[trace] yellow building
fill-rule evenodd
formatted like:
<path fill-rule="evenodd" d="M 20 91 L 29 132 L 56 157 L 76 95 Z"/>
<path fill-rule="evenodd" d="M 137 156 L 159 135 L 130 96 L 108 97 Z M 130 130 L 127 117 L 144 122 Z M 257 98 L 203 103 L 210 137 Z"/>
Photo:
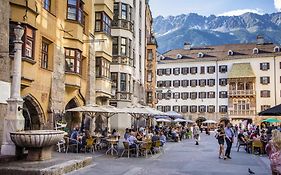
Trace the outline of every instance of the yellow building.
<path fill-rule="evenodd" d="M 157 62 L 156 55 L 157 43 L 152 31 L 152 24 L 153 20 L 150 8 L 148 2 L 146 5 L 146 51 L 145 70 L 145 82 L 146 100 L 146 104 L 150 106 L 155 108 L 156 106 L 157 101 L 156 96 L 156 66 Z"/>
<path fill-rule="evenodd" d="M 37 129 L 52 128 L 55 120 L 60 120 L 65 110 L 74 107 L 96 102 L 100 104 L 105 104 L 111 96 L 111 84 L 109 78 L 109 65 L 112 59 L 112 42 L 110 37 L 111 27 L 111 21 L 113 14 L 113 0 L 70 0 L 66 1 L 56 0 L 10 0 L 10 57 L 13 58 L 13 29 L 19 21 L 25 30 L 23 38 L 23 48 L 21 94 L 24 100 L 24 108 L 23 113 L 26 120 L 26 129 Z M 75 115 L 66 112 L 65 116 L 70 127 L 79 122 L 80 118 Z"/>

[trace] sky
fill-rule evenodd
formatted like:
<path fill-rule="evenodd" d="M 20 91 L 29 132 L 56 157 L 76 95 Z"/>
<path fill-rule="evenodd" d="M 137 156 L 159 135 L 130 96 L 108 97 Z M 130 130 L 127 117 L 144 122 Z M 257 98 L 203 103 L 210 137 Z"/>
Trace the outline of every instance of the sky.
<path fill-rule="evenodd" d="M 182 14 L 193 13 L 197 13 L 201 15 L 207 16 L 212 15 L 228 15 L 226 16 L 240 15 L 247 12 L 252 12 L 260 14 L 279 12 L 281 11 L 281 0 L 150 0 L 150 5 L 152 12 L 153 17 L 161 15 L 165 17 L 171 15 L 173 16 Z"/>

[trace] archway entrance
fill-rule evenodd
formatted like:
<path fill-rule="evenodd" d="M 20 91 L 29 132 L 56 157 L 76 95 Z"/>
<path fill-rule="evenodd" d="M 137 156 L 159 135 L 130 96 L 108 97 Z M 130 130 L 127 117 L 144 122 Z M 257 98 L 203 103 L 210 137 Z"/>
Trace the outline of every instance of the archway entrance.
<path fill-rule="evenodd" d="M 24 129 L 27 130 L 38 130 L 42 129 L 43 122 L 44 116 L 42 115 L 44 115 L 42 111 L 43 111 L 39 105 L 39 104 L 33 96 L 29 95 L 23 98 L 24 101 L 23 106 L 23 115 L 25 119 L 25 125 Z"/>
<path fill-rule="evenodd" d="M 70 131 L 71 130 L 75 127 L 80 125 L 81 123 L 81 121 L 80 116 L 78 112 L 66 112 L 65 115 L 65 119 L 67 123 L 67 127 Z M 74 98 L 70 100 L 67 104 L 65 108 L 65 110 L 77 107 L 79 106 L 75 99 L 76 98 Z"/>

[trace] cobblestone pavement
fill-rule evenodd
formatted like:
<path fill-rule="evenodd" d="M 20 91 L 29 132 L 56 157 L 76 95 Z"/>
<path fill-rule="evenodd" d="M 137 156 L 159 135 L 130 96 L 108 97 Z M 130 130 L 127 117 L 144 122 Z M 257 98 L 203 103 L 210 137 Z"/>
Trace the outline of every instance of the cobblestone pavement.
<path fill-rule="evenodd" d="M 177 143 L 167 143 L 164 154 L 159 154 L 151 156 L 147 158 L 126 158 L 124 157 L 120 158 L 107 156 L 96 153 L 94 156 L 93 164 L 83 169 L 67 174 L 71 175 L 125 175 L 201 175 L 248 175 L 248 167 L 258 175 L 267 175 L 271 174 L 270 171 L 268 159 L 264 156 L 252 155 L 247 153 L 242 149 L 238 153 L 235 144 L 232 149 L 232 159 L 224 160 L 218 159 L 218 145 L 216 140 L 213 135 L 208 136 L 203 133 L 201 136 L 201 141 L 199 146 L 195 145 L 193 140 L 187 140 Z"/>

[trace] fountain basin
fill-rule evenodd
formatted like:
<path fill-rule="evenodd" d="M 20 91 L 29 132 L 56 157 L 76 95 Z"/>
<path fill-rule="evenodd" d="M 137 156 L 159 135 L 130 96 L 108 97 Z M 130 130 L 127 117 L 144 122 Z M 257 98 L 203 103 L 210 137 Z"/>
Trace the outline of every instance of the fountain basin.
<path fill-rule="evenodd" d="M 35 161 L 51 159 L 52 146 L 56 144 L 61 140 L 62 140 L 65 132 L 64 131 L 48 130 L 27 130 L 29 131 L 25 131 L 11 132 L 10 135 L 11 139 L 15 144 L 15 145 L 19 147 L 23 147 L 28 149 L 28 153 L 27 160 Z"/>

